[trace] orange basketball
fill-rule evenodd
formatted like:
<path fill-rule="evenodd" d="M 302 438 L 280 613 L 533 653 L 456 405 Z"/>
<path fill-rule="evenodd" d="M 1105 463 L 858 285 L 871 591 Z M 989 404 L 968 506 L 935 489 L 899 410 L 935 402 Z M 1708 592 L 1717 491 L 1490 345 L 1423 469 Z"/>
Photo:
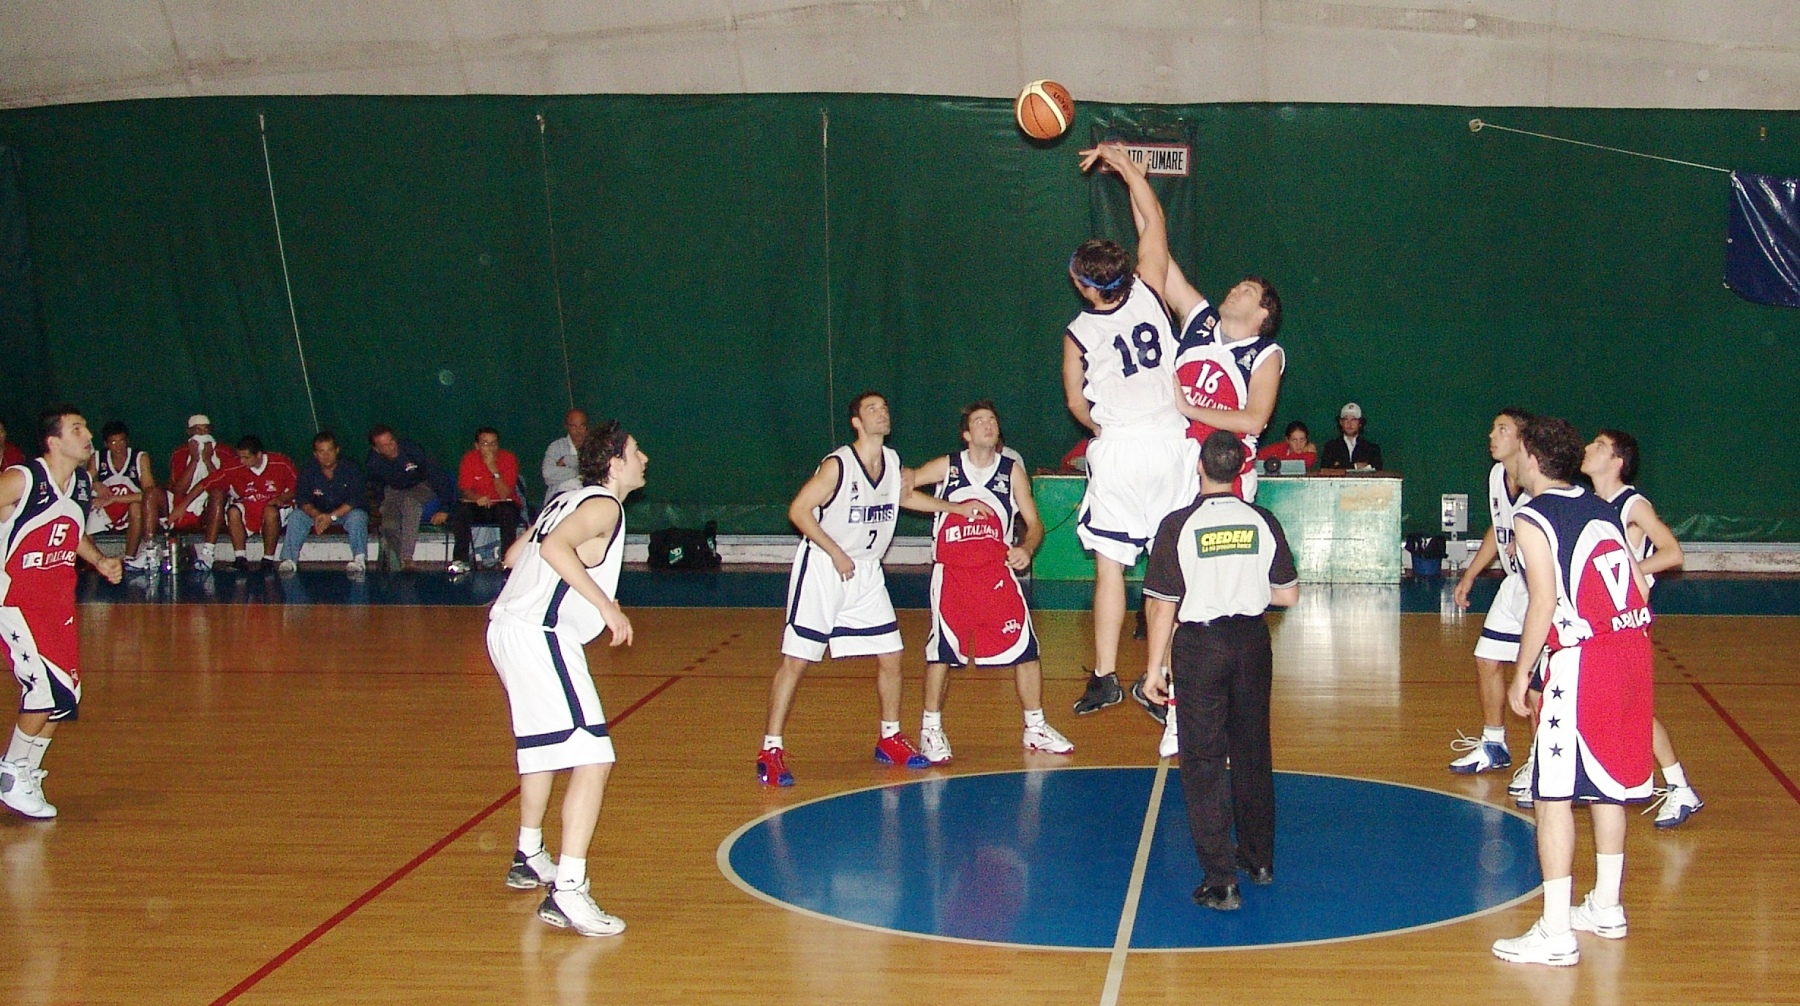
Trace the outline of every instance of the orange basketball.
<path fill-rule="evenodd" d="M 1074 102 L 1068 90 L 1058 83 L 1048 80 L 1039 80 L 1026 85 L 1019 94 L 1015 106 L 1016 119 L 1020 129 L 1033 139 L 1046 140 L 1057 138 L 1066 132 L 1073 120 Z"/>

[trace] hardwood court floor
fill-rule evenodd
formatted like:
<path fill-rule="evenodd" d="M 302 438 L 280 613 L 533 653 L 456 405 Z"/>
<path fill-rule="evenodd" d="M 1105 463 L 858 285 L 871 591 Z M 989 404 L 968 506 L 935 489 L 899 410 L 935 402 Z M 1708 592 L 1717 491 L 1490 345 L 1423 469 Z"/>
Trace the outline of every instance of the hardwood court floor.
<path fill-rule="evenodd" d="M 63 814 L 52 826 L 0 820 L 0 1003 L 745 1003 L 1099 1003 L 1108 953 L 1035 952 L 933 942 L 860 930 L 785 911 L 746 895 L 719 875 L 714 850 L 736 826 L 775 807 L 918 774 L 872 765 L 873 699 L 867 660 L 822 665 L 803 686 L 787 739 L 800 785 L 784 792 L 759 789 L 751 772 L 781 622 L 778 610 L 638 609 L 634 648 L 589 650 L 621 754 L 589 863 L 599 901 L 631 925 L 622 938 L 588 941 L 535 920 L 537 898 L 502 886 L 516 827 L 515 781 L 504 701 L 484 655 L 481 608 L 90 605 L 81 610 L 86 694 L 81 721 L 65 727 L 49 753 L 47 791 Z M 1118 1002 L 1603 1003 L 1793 1001 L 1800 986 L 1800 793 L 1788 781 L 1800 776 L 1799 618 L 1667 617 L 1658 622 L 1658 706 L 1707 809 L 1670 834 L 1632 818 L 1625 888 L 1632 935 L 1619 943 L 1583 938 L 1583 962 L 1572 970 L 1506 965 L 1488 955 L 1491 939 L 1522 932 L 1537 914 L 1537 902 L 1441 928 L 1344 943 L 1284 949 L 1128 956 Z M 1506 777 L 1452 777 L 1446 740 L 1476 726 L 1468 655 L 1480 622 L 1401 613 L 1378 593 L 1318 590 L 1277 622 L 1276 768 L 1380 778 L 1503 802 Z M 1158 729 L 1129 703 L 1080 720 L 1068 713 L 1088 651 L 1086 615 L 1043 613 L 1050 718 L 1078 744 L 1074 765 L 1150 765 Z M 1022 767 L 1010 677 L 986 671 L 955 682 L 947 719 L 960 773 Z M 916 729 L 922 612 L 901 614 L 909 642 L 906 728 Z M 1592 882 L 1592 856 L 1583 822 L 1576 896 Z M 1133 676 L 1142 646 L 1129 643 L 1121 665 Z"/>

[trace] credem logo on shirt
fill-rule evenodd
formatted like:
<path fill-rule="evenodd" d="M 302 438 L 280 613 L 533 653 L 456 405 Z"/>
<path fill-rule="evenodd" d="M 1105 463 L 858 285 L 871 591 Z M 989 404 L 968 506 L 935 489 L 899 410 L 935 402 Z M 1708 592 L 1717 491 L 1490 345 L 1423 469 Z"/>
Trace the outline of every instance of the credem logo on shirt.
<path fill-rule="evenodd" d="M 1259 528 L 1249 525 L 1199 529 L 1195 531 L 1198 556 L 1202 558 L 1238 554 L 1253 554 L 1257 551 Z"/>

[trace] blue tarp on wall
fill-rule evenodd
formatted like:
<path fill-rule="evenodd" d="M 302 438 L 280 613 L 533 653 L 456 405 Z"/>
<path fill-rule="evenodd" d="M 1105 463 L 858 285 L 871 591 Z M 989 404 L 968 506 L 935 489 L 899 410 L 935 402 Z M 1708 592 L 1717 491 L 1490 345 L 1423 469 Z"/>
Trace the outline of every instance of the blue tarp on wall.
<path fill-rule="evenodd" d="M 1749 301 L 1777 306 L 1800 307 L 1800 179 L 1735 172 L 1731 173 L 1733 196 L 1729 220 L 1725 278 L 1726 286 Z"/>

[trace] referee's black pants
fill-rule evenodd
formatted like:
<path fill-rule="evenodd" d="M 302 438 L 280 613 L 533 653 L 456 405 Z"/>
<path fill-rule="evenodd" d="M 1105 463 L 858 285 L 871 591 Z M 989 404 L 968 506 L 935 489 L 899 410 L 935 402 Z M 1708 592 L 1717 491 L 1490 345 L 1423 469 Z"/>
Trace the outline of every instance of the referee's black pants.
<path fill-rule="evenodd" d="M 1220 619 L 1208 624 L 1182 623 L 1174 634 L 1172 656 L 1180 753 L 1180 777 L 1197 854 L 1208 886 L 1235 883 L 1239 858 L 1249 867 L 1273 867 L 1275 813 L 1270 730 L 1272 655 L 1268 626 L 1261 615 Z M 1235 845 L 1230 829 L 1235 823 Z"/>

